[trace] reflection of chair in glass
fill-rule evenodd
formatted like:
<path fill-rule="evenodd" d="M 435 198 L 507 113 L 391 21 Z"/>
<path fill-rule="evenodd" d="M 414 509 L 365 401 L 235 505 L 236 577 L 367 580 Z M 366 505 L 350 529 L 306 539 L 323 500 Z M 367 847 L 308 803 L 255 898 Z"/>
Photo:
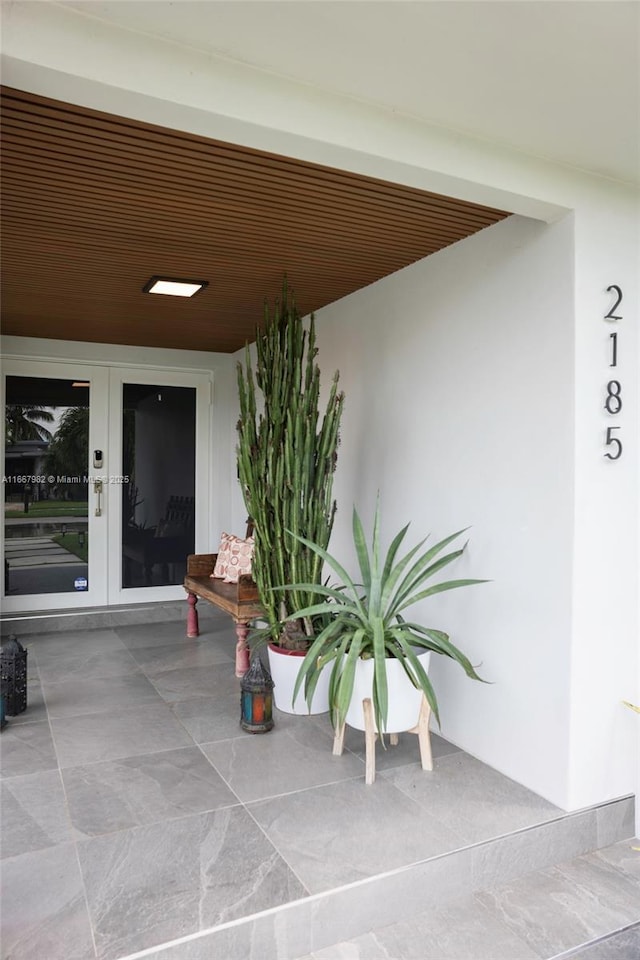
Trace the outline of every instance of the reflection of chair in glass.
<path fill-rule="evenodd" d="M 144 585 L 151 586 L 153 582 L 153 568 L 157 565 L 161 565 L 160 584 L 179 583 L 184 573 L 174 570 L 177 565 L 185 568 L 187 555 L 194 552 L 195 497 L 170 496 L 164 517 L 158 522 L 158 526 L 147 529 L 128 528 L 123 538 L 123 555 L 125 562 L 124 586 L 133 586 L 133 573 L 131 563 L 137 563 L 142 567 L 144 576 Z"/>

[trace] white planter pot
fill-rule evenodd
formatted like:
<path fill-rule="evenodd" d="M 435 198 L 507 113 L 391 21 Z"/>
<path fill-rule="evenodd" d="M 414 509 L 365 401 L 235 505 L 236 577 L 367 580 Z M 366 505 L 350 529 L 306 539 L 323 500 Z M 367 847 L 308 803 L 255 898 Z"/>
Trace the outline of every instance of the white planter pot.
<path fill-rule="evenodd" d="M 319 678 L 312 700 L 310 710 L 307 704 L 304 694 L 304 686 L 300 689 L 294 704 L 293 695 L 295 684 L 305 655 L 299 651 L 290 651 L 284 650 L 270 643 L 268 647 L 269 666 L 274 685 L 273 697 L 275 705 L 279 711 L 297 715 L 321 714 L 329 711 L 329 688 L 330 668 L 324 668 Z"/>
<path fill-rule="evenodd" d="M 418 724 L 423 691 L 414 687 L 408 678 L 400 662 L 396 659 L 390 658 L 385 661 L 388 691 L 388 713 L 385 733 L 397 733 L 410 730 Z M 373 702 L 373 675 L 374 659 L 357 660 L 352 698 L 346 716 L 346 724 L 360 730 L 365 730 L 363 700 L 369 698 Z M 417 658 L 427 673 L 432 651 L 420 652 L 416 651 Z"/>

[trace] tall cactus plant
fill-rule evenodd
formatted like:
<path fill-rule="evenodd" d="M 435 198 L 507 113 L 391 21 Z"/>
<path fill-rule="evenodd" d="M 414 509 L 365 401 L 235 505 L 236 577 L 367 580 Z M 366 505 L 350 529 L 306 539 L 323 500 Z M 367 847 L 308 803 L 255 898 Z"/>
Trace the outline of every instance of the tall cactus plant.
<path fill-rule="evenodd" d="M 272 589 L 288 583 L 321 583 L 322 560 L 296 538 L 301 536 L 327 547 L 337 506 L 332 494 L 344 394 L 338 391 L 338 371 L 334 375 L 324 415 L 320 421 L 319 401 L 320 379 L 313 314 L 307 330 L 284 277 L 281 301 L 276 301 L 272 313 L 265 301 L 264 324 L 257 334 L 255 372 L 248 346 L 244 363 L 237 366 L 240 413 L 237 451 L 239 477 L 248 511 L 254 523 L 255 544 L 253 569 L 262 604 L 267 614 L 269 639 L 285 647 L 304 647 L 314 625 L 306 620 L 284 630 L 281 622 L 295 609 L 302 609 L 312 604 L 312 594 Z"/>

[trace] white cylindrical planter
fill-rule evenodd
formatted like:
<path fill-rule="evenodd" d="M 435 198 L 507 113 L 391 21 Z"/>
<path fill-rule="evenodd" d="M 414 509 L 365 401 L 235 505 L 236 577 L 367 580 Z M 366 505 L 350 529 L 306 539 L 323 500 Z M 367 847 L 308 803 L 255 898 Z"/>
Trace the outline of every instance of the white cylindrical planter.
<path fill-rule="evenodd" d="M 388 713 L 385 733 L 398 733 L 413 729 L 418 723 L 423 693 L 421 688 L 415 688 L 408 678 L 399 660 L 390 657 L 385 662 L 387 674 L 388 698 Z M 346 716 L 346 723 L 356 729 L 365 731 L 363 700 L 369 698 L 373 703 L 373 677 L 374 659 L 357 660 L 354 685 L 351 701 Z M 416 650 L 416 655 L 424 670 L 428 672 L 431 650 L 420 653 Z"/>
<path fill-rule="evenodd" d="M 295 685 L 304 656 L 303 651 L 288 651 L 269 643 L 268 648 L 269 666 L 274 685 L 273 697 L 276 708 L 283 712 L 298 715 L 321 714 L 329 711 L 329 681 L 331 669 L 326 667 L 322 670 L 309 709 L 304 694 L 304 684 L 293 703 L 293 694 Z"/>

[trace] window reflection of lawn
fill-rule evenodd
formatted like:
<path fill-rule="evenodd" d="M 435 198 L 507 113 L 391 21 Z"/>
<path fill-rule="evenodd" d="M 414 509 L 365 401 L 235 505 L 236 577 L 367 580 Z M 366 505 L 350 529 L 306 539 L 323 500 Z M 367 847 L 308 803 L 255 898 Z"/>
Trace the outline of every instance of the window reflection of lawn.
<path fill-rule="evenodd" d="M 88 536 L 83 533 L 71 532 L 64 534 L 59 534 L 51 538 L 53 542 L 59 545 L 69 552 L 80 558 L 84 562 L 88 562 Z M 82 545 L 80 542 L 80 537 L 82 537 Z"/>
<path fill-rule="evenodd" d="M 12 508 L 12 504 L 5 504 L 5 519 L 37 518 L 42 517 L 88 517 L 88 501 L 39 500 L 29 503 L 28 514 L 22 509 Z"/>

